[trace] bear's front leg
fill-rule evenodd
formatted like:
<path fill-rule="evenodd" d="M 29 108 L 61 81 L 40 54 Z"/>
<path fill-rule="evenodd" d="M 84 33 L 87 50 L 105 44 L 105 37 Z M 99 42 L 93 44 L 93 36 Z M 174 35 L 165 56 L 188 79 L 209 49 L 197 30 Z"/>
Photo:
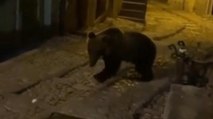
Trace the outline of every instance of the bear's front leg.
<path fill-rule="evenodd" d="M 104 57 L 103 60 L 104 58 L 105 67 L 101 72 L 95 75 L 94 76 L 95 79 L 100 82 L 103 82 L 110 78 L 116 74 L 120 66 L 121 62 L 121 60 L 114 58 L 115 59 L 110 58 L 112 59 Z"/>

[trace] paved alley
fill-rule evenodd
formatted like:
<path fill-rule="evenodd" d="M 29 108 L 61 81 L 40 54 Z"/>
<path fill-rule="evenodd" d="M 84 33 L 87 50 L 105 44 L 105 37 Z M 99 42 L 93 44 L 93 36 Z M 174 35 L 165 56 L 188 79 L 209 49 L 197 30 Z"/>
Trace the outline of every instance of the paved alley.
<path fill-rule="evenodd" d="M 210 72 L 208 88 L 202 89 L 195 87 L 184 87 L 170 83 L 175 78 L 175 61 L 169 57 L 171 53 L 168 48 L 171 43 L 175 43 L 180 40 L 185 41 L 190 52 L 198 58 L 203 60 L 204 56 L 209 55 L 213 52 L 213 41 L 212 37 L 213 31 L 213 20 L 200 17 L 196 15 L 174 10 L 164 4 L 156 2 L 149 2 L 147 10 L 146 25 L 118 18 L 116 19 L 108 19 L 107 24 L 102 23 L 101 25 L 112 25 L 120 28 L 124 30 L 134 30 L 146 34 L 153 39 L 157 46 L 158 53 L 154 68 L 156 79 L 150 82 L 139 82 L 126 78 L 126 75 L 131 75 L 133 68 L 132 64 L 124 63 L 119 71 L 117 76 L 112 78 L 104 84 L 99 84 L 92 76 L 103 68 L 103 62 L 100 60 L 94 69 L 88 66 L 87 44 L 85 36 L 71 35 L 63 37 L 54 37 L 46 42 L 40 47 L 24 53 L 16 57 L 1 63 L 0 64 L 0 115 L 1 119 L 55 119 L 49 115 L 56 113 L 67 115 L 64 119 L 74 119 L 78 117 L 84 119 L 171 119 L 174 109 L 167 108 L 177 102 L 175 100 L 170 100 L 171 96 L 178 96 L 183 94 L 187 97 L 188 92 L 181 93 L 177 92 L 173 93 L 169 91 L 188 91 L 192 88 L 199 91 L 194 94 L 194 103 L 204 100 L 200 99 L 196 99 L 202 92 L 205 99 L 209 101 L 207 110 L 213 109 L 213 96 L 207 96 L 213 94 L 213 78 Z M 213 119 L 212 115 L 208 111 L 208 117 L 204 119 Z M 98 31 L 98 26 L 92 29 Z M 56 119 L 62 119 L 64 118 L 61 116 Z M 184 101 L 180 103 L 184 106 Z M 191 110 L 196 112 L 198 110 Z"/>

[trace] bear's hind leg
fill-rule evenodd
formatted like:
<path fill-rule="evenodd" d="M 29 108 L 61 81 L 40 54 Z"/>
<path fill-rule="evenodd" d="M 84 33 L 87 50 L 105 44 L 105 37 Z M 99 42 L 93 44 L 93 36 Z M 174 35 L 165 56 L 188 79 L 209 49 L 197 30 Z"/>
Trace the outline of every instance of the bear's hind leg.
<path fill-rule="evenodd" d="M 104 58 L 105 68 L 99 73 L 94 76 L 96 80 L 100 81 L 98 82 L 103 82 L 107 80 L 107 79 L 112 77 L 112 76 L 116 75 L 117 72 L 120 66 L 121 62 L 120 60 L 111 59 L 107 58 Z"/>
<path fill-rule="evenodd" d="M 141 74 L 142 76 L 140 80 L 141 81 L 150 81 L 154 78 L 153 73 L 152 66 L 146 64 L 142 65 L 141 64 L 137 64 L 135 68 L 137 72 Z"/>
<path fill-rule="evenodd" d="M 102 71 L 94 75 L 94 78 L 99 82 L 103 82 L 108 78 L 105 67 Z"/>

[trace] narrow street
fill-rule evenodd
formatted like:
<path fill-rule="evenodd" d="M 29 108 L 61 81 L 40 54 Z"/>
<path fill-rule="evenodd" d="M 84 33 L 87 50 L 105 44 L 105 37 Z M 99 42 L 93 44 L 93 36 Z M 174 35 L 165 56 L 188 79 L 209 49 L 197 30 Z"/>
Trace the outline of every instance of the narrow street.
<path fill-rule="evenodd" d="M 199 106 L 193 107 L 197 113 L 201 113 L 207 117 L 203 118 L 201 117 L 197 119 L 213 119 L 213 111 L 213 79 L 212 66 L 209 75 L 209 82 L 206 88 L 199 88 L 192 86 L 188 86 L 170 83 L 175 77 L 175 61 L 170 57 L 171 53 L 167 46 L 180 40 L 184 40 L 190 52 L 199 59 L 203 59 L 205 55 L 211 54 L 213 62 L 213 41 L 212 37 L 213 31 L 213 21 L 210 19 L 205 19 L 196 15 L 172 9 L 165 5 L 157 2 L 149 2 L 147 10 L 146 25 L 118 18 L 109 20 L 113 25 L 125 30 L 135 30 L 148 35 L 156 43 L 158 52 L 156 61 L 154 66 L 155 76 L 155 80 L 148 82 L 138 82 L 127 78 L 134 70 L 132 65 L 124 62 L 117 75 L 104 84 L 97 83 L 93 77 L 93 75 L 102 69 L 104 63 L 100 60 L 95 68 L 90 68 L 88 64 L 87 46 L 86 37 L 83 36 L 71 35 L 64 37 L 56 37 L 49 40 L 36 49 L 27 52 L 4 62 L 0 63 L 0 115 L 1 119 L 77 119 L 77 117 L 84 119 L 178 119 L 179 110 L 171 108 L 185 105 L 180 101 L 174 101 L 172 95 L 184 100 L 188 98 L 188 103 L 192 102 L 198 104 L 195 102 L 203 102 L 205 113 L 200 110 L 196 110 Z M 191 108 L 186 108 L 183 113 L 191 114 Z M 187 97 L 191 94 L 195 97 L 192 99 Z M 183 91 L 181 94 L 175 91 Z M 202 44 L 198 48 L 198 43 Z M 181 98 L 182 94 L 186 97 Z M 64 115 L 57 115 L 58 113 Z"/>

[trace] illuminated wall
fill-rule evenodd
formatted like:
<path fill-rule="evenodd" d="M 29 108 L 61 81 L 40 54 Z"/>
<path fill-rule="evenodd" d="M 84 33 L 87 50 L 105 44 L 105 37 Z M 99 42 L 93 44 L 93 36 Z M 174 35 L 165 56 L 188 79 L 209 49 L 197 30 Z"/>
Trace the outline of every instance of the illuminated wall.
<path fill-rule="evenodd" d="M 212 12 L 213 0 L 196 0 L 195 7 L 195 12 L 200 15 L 212 15 Z"/>
<path fill-rule="evenodd" d="M 190 12 L 194 12 L 194 8 L 196 0 L 168 0 L 168 3 L 173 7 L 176 9 L 183 10 Z"/>
<path fill-rule="evenodd" d="M 194 12 L 194 11 L 195 7 L 194 9 L 196 0 L 185 0 L 184 5 L 184 10 L 190 12 Z"/>
<path fill-rule="evenodd" d="M 170 5 L 175 9 L 183 10 L 184 8 L 183 4 L 184 6 L 184 0 L 168 0 L 169 5 Z"/>
<path fill-rule="evenodd" d="M 213 0 L 168 0 L 169 5 L 170 5 L 175 9 L 188 11 L 186 12 L 195 12 L 200 15 L 212 15 L 212 12 Z"/>

